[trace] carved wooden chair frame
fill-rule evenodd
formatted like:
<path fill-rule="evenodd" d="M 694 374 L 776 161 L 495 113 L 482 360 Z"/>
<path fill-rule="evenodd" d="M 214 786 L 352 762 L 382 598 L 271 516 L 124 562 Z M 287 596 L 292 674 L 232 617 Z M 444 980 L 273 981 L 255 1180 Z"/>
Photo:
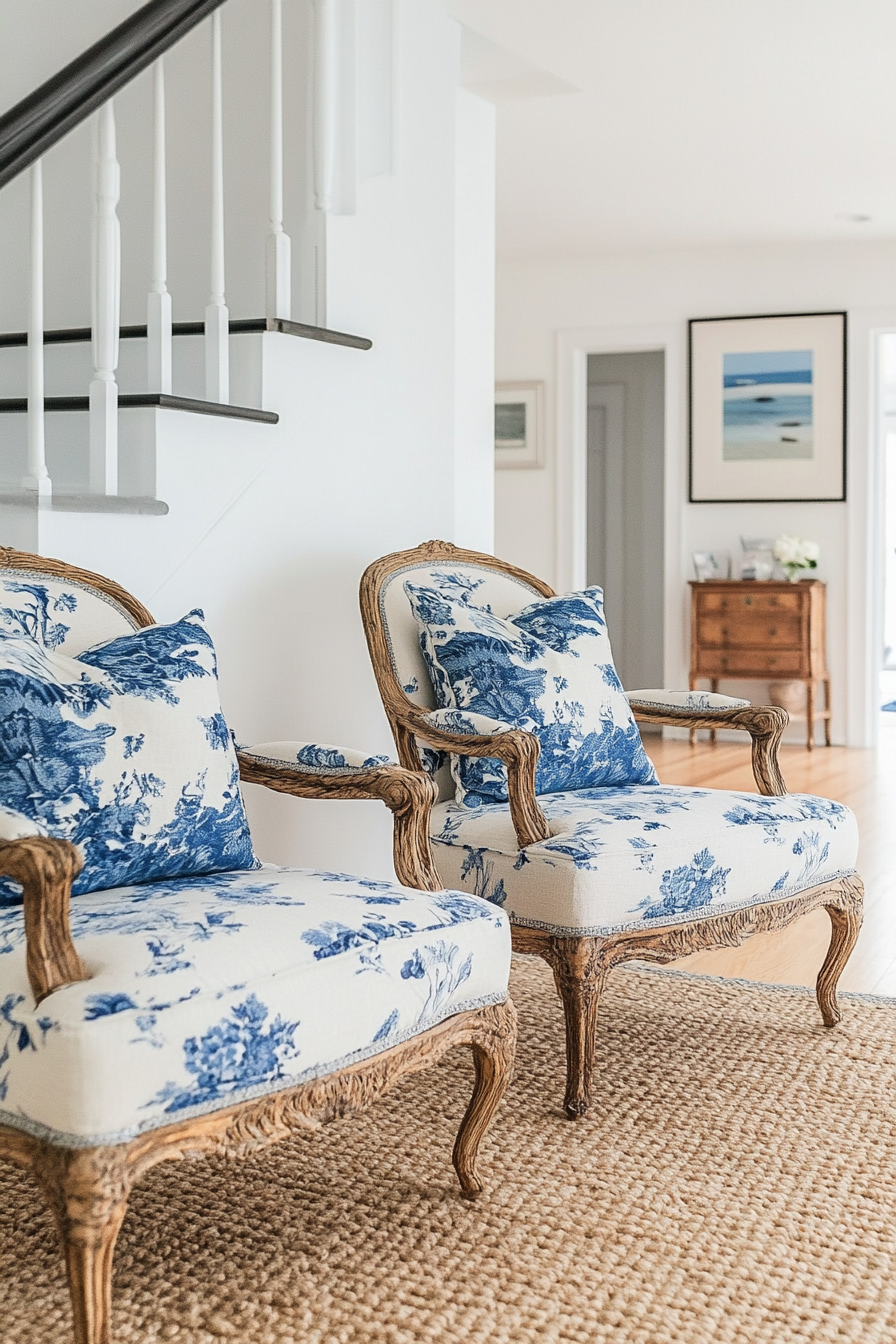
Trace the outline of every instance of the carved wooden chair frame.
<path fill-rule="evenodd" d="M 606 936 L 558 936 L 543 930 L 512 924 L 513 949 L 541 956 L 551 966 L 564 1010 L 566 1029 L 567 1079 L 564 1108 L 570 1119 L 586 1114 L 591 1101 L 598 1007 L 605 980 L 612 967 L 632 959 L 666 963 L 703 950 L 739 945 L 754 933 L 781 929 L 822 905 L 828 912 L 832 927 L 830 945 L 817 979 L 816 995 L 825 1026 L 832 1027 L 841 1019 L 836 1000 L 836 985 L 856 942 L 862 921 L 863 884 L 856 874 L 814 887 L 795 896 L 688 923 Z M 372 663 L 401 764 L 411 771 L 424 772 L 416 742 L 447 752 L 500 759 L 507 767 L 509 807 L 520 849 L 548 838 L 551 830 L 535 796 L 535 776 L 540 747 L 537 737 L 520 729 L 497 735 L 457 735 L 426 722 L 427 710 L 414 703 L 404 691 L 393 663 L 381 600 L 386 582 L 399 571 L 436 562 L 469 564 L 515 578 L 545 598 L 556 595 L 541 579 L 490 555 L 462 549 L 442 541 L 434 541 L 383 557 L 367 568 L 360 584 L 361 613 Z M 776 755 L 788 715 L 778 707 L 733 708 L 710 714 L 675 708 L 658 710 L 634 702 L 631 707 L 639 722 L 691 728 L 737 728 L 751 735 L 753 769 L 758 791 L 767 797 L 787 794 Z"/>
<path fill-rule="evenodd" d="M 117 1146 L 70 1148 L 40 1140 L 17 1128 L 0 1125 L 0 1157 L 32 1172 L 41 1186 L 55 1216 L 66 1263 L 73 1308 L 76 1344 L 110 1344 L 112 1257 L 132 1184 L 158 1162 L 205 1153 L 239 1157 L 292 1134 L 367 1108 L 404 1076 L 431 1067 L 455 1046 L 470 1046 L 475 1068 L 473 1093 L 456 1138 L 452 1159 L 464 1195 L 473 1198 L 482 1190 L 476 1167 L 479 1148 L 510 1080 L 514 1053 L 516 1012 L 509 997 L 504 1003 L 457 1014 L 405 1042 L 327 1076 L 194 1118 L 155 1129 Z M 66 984 L 90 978 L 73 943 L 69 918 L 70 888 L 83 863 L 79 851 L 66 841 L 36 837 L 0 842 L 0 873 L 23 884 L 28 978 L 37 1003 Z M 430 856 L 428 824 L 436 787 L 427 776 L 389 764 L 352 775 L 299 776 L 292 768 L 259 763 L 239 754 L 241 778 L 297 797 L 382 800 L 394 815 L 394 862 L 400 882 L 424 890 L 441 890 Z M 0 546 L 0 568 L 34 571 L 91 587 L 116 603 L 141 628 L 154 623 L 145 607 L 113 581 L 65 563 Z"/>

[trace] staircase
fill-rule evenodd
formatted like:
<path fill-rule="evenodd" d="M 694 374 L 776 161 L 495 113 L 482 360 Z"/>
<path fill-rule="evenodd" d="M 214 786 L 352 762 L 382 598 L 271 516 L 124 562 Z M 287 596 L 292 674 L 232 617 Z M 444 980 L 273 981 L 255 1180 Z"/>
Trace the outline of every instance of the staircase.
<path fill-rule="evenodd" d="M 268 143 L 255 147 L 269 162 L 268 235 L 256 241 L 264 253 L 266 315 L 231 320 L 226 295 L 224 164 L 225 108 L 221 0 L 152 0 L 0 119 L 0 189 L 27 172 L 30 179 L 28 331 L 0 333 L 0 522 L 4 541 L 37 551 L 65 550 L 67 526 L 53 514 L 137 514 L 155 518 L 183 508 L 198 522 L 197 479 L 211 514 L 252 478 L 262 463 L 283 444 L 277 385 L 291 403 L 297 378 L 308 363 L 296 353 L 309 344 L 369 350 L 370 340 L 292 320 L 291 240 L 284 230 L 283 0 L 265 0 L 269 25 L 268 90 L 251 92 L 267 100 Z M 168 280 L 168 146 L 165 56 L 201 23 L 205 26 L 210 93 L 208 299 L 203 320 L 173 323 Z M 94 119 L 91 326 L 44 330 L 44 162 L 49 150 L 89 117 Z M 149 68 L 152 82 L 151 214 L 152 224 L 151 273 L 146 276 L 146 324 L 121 325 L 122 245 L 118 215 L 121 169 L 117 158 L 115 96 Z M 316 0 L 315 57 L 321 71 L 332 67 L 332 0 Z M 327 79 L 320 82 L 317 122 L 323 156 L 329 152 Z"/>

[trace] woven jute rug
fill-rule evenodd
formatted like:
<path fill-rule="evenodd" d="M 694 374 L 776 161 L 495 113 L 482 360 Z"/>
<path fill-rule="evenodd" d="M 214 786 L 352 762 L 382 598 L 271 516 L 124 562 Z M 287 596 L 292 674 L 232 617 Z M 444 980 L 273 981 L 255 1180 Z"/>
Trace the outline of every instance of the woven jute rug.
<path fill-rule="evenodd" d="M 564 1070 L 562 1020 L 549 973 L 541 962 L 517 958 L 511 986 L 522 1020 L 516 1080 L 482 1152 L 487 1193 L 471 1206 L 460 1199 L 449 1160 L 456 1125 L 469 1093 L 471 1070 L 465 1052 L 405 1083 L 373 1111 L 235 1163 L 216 1160 L 163 1164 L 136 1187 L 116 1254 L 114 1340 L 262 1344 L 550 1343 L 711 1344 L 873 1344 L 896 1339 L 896 1003 L 845 998 L 843 1024 L 826 1032 L 808 994 L 645 970 L 619 970 L 611 977 L 601 1014 L 598 1100 L 593 1118 L 572 1124 L 560 1114 Z M 0 1338 L 4 1344 L 71 1344 L 67 1294 L 50 1219 L 30 1182 L 5 1165 L 0 1168 Z"/>

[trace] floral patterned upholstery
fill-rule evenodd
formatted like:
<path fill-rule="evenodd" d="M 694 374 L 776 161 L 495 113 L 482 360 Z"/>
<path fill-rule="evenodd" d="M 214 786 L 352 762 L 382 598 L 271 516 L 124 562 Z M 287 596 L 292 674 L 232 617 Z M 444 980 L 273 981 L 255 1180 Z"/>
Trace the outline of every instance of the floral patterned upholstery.
<path fill-rule="evenodd" d="M 242 756 L 259 763 L 292 768 L 296 773 L 326 775 L 349 775 L 362 773 L 391 763 L 389 756 L 371 754 L 326 744 L 280 741 L 239 747 Z"/>
<path fill-rule="evenodd" d="M 26 973 L 22 908 L 0 909 L 0 1121 L 53 1141 L 77 1146 L 121 1142 L 137 1133 L 318 1077 L 395 1045 L 456 1013 L 506 999 L 511 946 L 506 915 L 493 905 L 454 892 L 424 893 L 388 883 L 327 872 L 269 867 L 126 887 L 83 895 L 71 903 L 74 939 L 93 977 L 57 990 L 36 1007 Z"/>
<path fill-rule="evenodd" d="M 723 713 L 728 710 L 748 707 L 751 702 L 746 700 L 716 693 L 695 690 L 687 691 L 674 691 L 662 689 L 646 689 L 625 692 L 629 704 L 660 710 L 671 709 L 675 710 L 696 711 L 702 713 Z"/>
<path fill-rule="evenodd" d="M 424 586 L 451 585 L 456 590 L 476 591 L 480 605 L 487 606 L 499 616 L 510 616 L 541 596 L 538 590 L 513 577 L 483 566 L 449 560 L 410 565 L 389 576 L 383 584 L 378 599 L 391 660 L 400 685 L 413 703 L 424 708 L 436 708 L 437 701 L 419 642 L 417 624 L 404 589 L 406 580 Z M 421 760 L 428 772 L 435 774 L 442 798 L 454 797 L 455 789 L 446 754 L 418 744 Z"/>
<path fill-rule="evenodd" d="M 855 818 L 849 809 L 825 799 L 800 795 L 773 797 L 716 790 L 638 784 L 546 792 L 539 788 L 538 802 L 551 828 L 551 838 L 520 850 L 508 804 L 482 801 L 466 807 L 443 792 L 432 817 L 431 834 L 435 864 L 444 884 L 480 895 L 505 909 L 514 923 L 566 936 L 609 936 L 616 932 L 675 925 L 790 896 L 855 870 L 858 840 Z M 468 699 L 462 707 L 432 708 L 437 692 L 417 679 L 427 672 L 408 588 L 429 589 L 453 602 L 472 601 L 504 619 L 541 605 L 540 595 L 518 578 L 450 556 L 442 562 L 404 565 L 385 580 L 378 599 L 393 665 L 415 703 L 430 707 L 426 722 L 457 734 L 497 734 L 513 726 Z M 705 692 L 648 689 L 624 693 L 630 703 L 660 710 L 726 713 L 747 706 L 750 702 Z"/>
<path fill-rule="evenodd" d="M 855 870 L 858 842 L 856 821 L 850 810 L 836 802 L 807 795 L 764 797 L 747 793 L 657 785 L 645 787 L 587 789 L 544 796 L 538 799 L 551 827 L 551 838 L 520 851 L 507 805 L 495 804 L 472 808 L 448 801 L 434 809 L 432 836 L 434 857 L 441 879 L 448 885 L 480 895 L 505 909 L 513 922 L 571 936 L 606 936 L 619 931 L 682 923 L 786 897 Z"/>
<path fill-rule="evenodd" d="M 97 644 L 133 632 L 137 627 L 129 614 L 119 603 L 99 590 L 72 578 L 62 578 L 29 569 L 4 568 L 0 573 L 0 628 L 30 635 L 44 645 L 72 657 Z"/>
<path fill-rule="evenodd" d="M 71 657 L 62 652 L 61 618 L 78 611 L 83 595 L 65 590 L 54 598 L 44 584 L 29 584 L 29 607 L 0 608 L 0 717 L 3 723 L 0 780 L 0 807 L 24 814 L 46 834 L 81 846 L 85 867 L 72 888 L 75 893 L 168 877 L 252 867 L 255 861 L 240 792 L 237 759 L 219 701 L 215 650 L 198 610 L 173 624 L 149 626 L 92 646 Z M 10 883 L 0 880 L 0 899 L 10 899 Z"/>
<path fill-rule="evenodd" d="M 408 581 L 404 588 L 420 630 L 420 644 L 440 706 L 494 719 L 535 734 L 541 742 L 535 793 L 542 794 L 603 785 L 656 783 L 656 774 L 644 751 L 635 721 L 615 670 L 603 610 L 603 592 L 598 586 L 561 597 L 541 598 L 504 619 L 480 603 L 480 581 L 460 583 L 458 576 L 446 574 L 427 587 Z M 458 800 L 473 805 L 508 799 L 506 767 L 494 760 L 457 754 L 450 759 Z"/>

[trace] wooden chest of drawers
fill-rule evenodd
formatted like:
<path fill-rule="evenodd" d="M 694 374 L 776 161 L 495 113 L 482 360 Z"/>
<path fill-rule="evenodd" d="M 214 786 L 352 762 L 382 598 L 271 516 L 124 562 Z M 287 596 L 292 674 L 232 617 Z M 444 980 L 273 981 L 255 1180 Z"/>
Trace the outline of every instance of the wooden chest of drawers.
<path fill-rule="evenodd" d="M 690 686 L 695 689 L 701 679 L 708 679 L 714 691 L 720 680 L 804 681 L 806 694 L 805 715 L 790 715 L 807 721 L 807 747 L 813 748 L 815 720 L 824 720 L 826 744 L 830 745 L 830 682 L 826 664 L 825 585 L 818 581 L 778 582 L 718 581 L 692 582 Z M 818 707 L 816 693 L 820 684 L 825 689 L 824 708 Z"/>

